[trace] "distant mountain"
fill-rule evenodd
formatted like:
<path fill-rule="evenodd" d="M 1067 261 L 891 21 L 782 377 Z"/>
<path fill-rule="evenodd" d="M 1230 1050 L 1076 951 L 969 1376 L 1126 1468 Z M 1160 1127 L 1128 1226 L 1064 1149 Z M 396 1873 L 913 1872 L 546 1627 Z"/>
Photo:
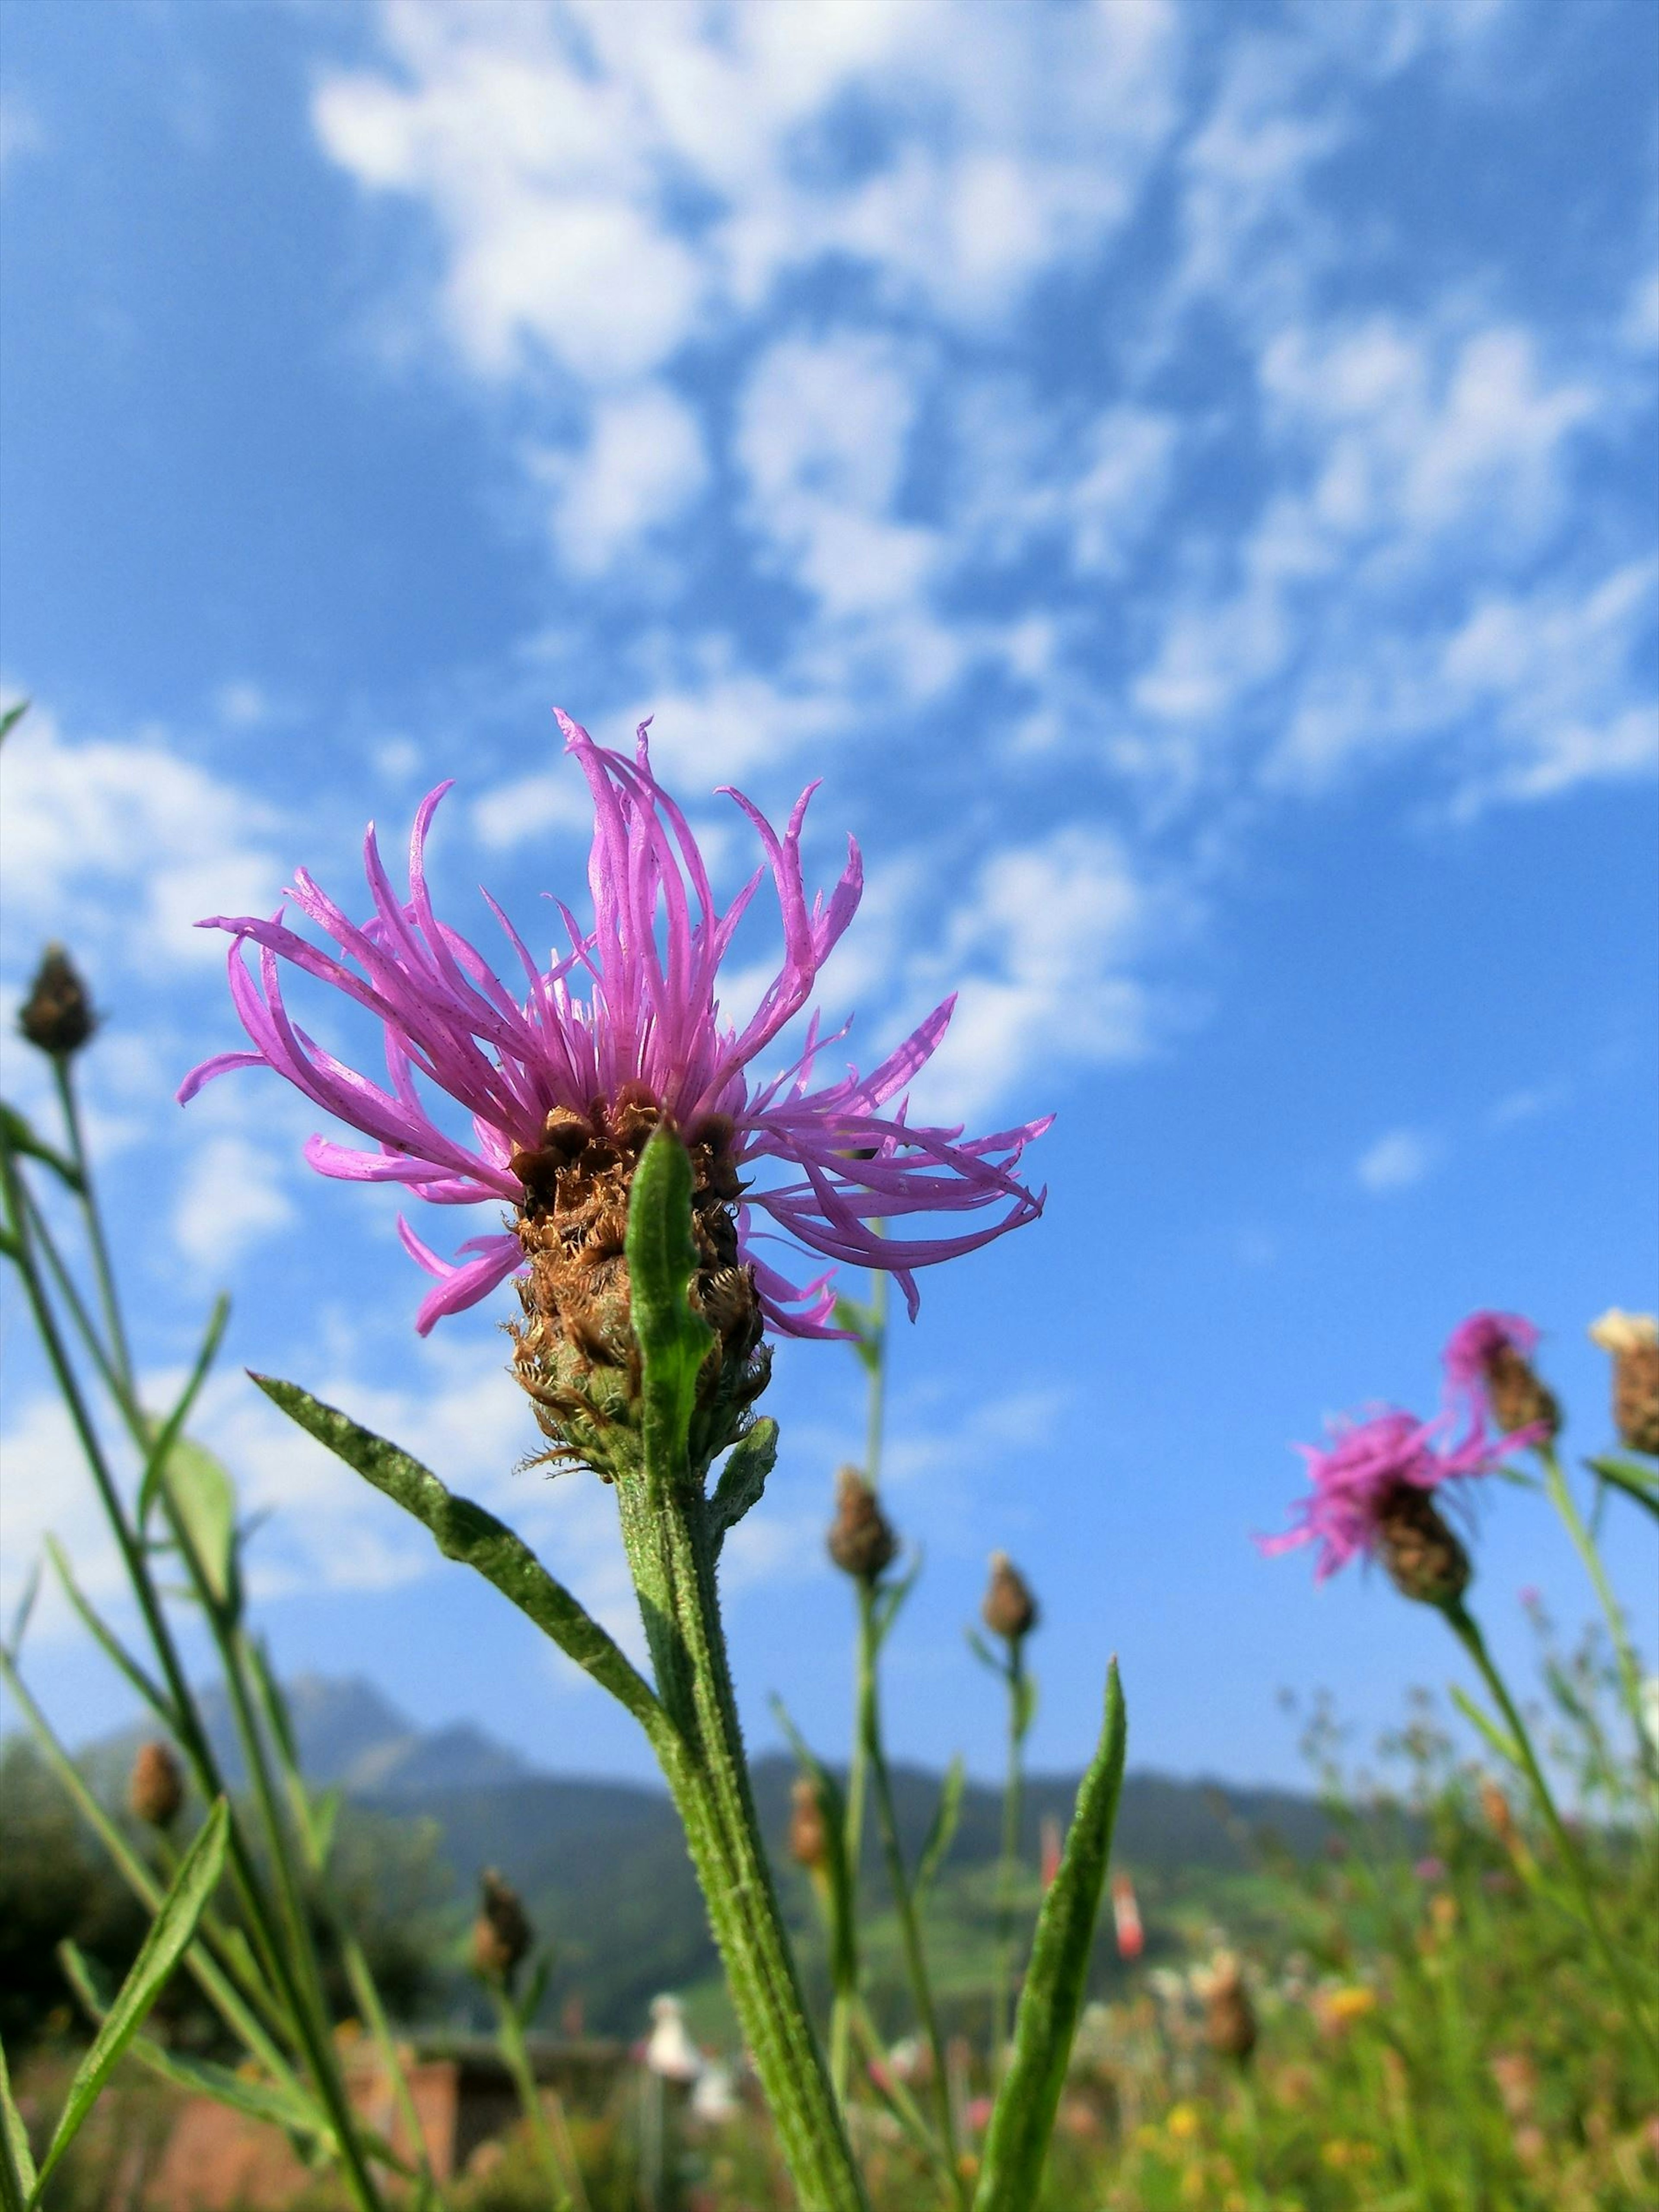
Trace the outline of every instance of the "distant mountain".
<path fill-rule="evenodd" d="M 580 1989 L 593 2028 L 632 2033 L 656 1990 L 706 1981 L 715 1966 L 703 1911 L 672 1804 L 662 1788 L 540 1772 L 470 1723 L 422 1731 L 368 1683 L 301 1676 L 288 1692 L 303 1764 L 315 1784 L 341 1785 L 366 1815 L 431 1822 L 453 1881 L 456 1925 L 464 1924 L 483 1868 L 497 1866 L 524 1895 L 536 1925 L 556 1942 L 559 1962 L 553 1997 Z M 1125 1780 L 1114 1856 L 1155 1891 L 1167 1893 L 1246 1871 L 1267 1839 L 1297 1858 L 1318 1852 L 1329 1832 L 1322 1810 L 1305 1796 L 1136 1773 Z M 965 1790 L 945 1887 L 954 1885 L 965 1928 L 989 1912 L 986 1870 L 1000 1851 L 1000 1791 L 973 1782 Z M 785 1854 L 793 1762 L 776 1753 L 759 1759 L 753 1772 L 758 1811 L 793 1920 L 810 1932 L 814 1920 L 805 1887 Z M 1022 1844 L 1027 1864 L 1035 1868 L 1045 1821 L 1066 1828 L 1076 1795 L 1076 1776 L 1033 1776 L 1024 1796 Z M 892 1776 L 899 1826 L 913 1860 L 933 1815 L 941 1779 L 924 1769 L 900 1765 Z M 84 1759 L 99 1786 L 112 1796 L 123 1785 L 139 1730 L 94 1746 Z M 222 1695 L 210 1692 L 202 1701 L 228 1777 L 239 1780 L 242 1768 Z M 872 1908 L 880 1911 L 885 1886 L 872 1834 L 865 1872 Z"/>

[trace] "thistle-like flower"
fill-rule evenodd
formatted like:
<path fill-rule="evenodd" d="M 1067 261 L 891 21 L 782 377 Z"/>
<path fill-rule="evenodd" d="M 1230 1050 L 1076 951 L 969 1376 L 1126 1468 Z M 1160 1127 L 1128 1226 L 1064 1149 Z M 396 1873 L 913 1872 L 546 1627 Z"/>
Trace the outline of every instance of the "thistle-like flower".
<path fill-rule="evenodd" d="M 593 798 L 591 928 L 560 906 L 570 947 L 543 969 L 487 892 L 524 978 L 522 999 L 499 980 L 481 952 L 434 914 L 425 874 L 425 842 L 446 783 L 424 799 L 413 823 L 407 899 L 392 889 L 370 828 L 364 851 L 372 915 L 356 924 L 301 870 L 289 897 L 338 951 L 324 951 L 276 917 L 216 917 L 202 925 L 229 932 L 231 996 L 253 1048 L 214 1056 L 185 1079 L 180 1101 L 233 1067 L 273 1067 L 321 1109 L 376 1141 L 370 1152 L 313 1136 L 306 1156 L 322 1174 L 397 1184 L 435 1206 L 497 1203 L 507 1210 L 501 1231 L 467 1239 L 456 1262 L 440 1258 L 402 1221 L 404 1247 L 436 1282 L 416 1319 L 422 1334 L 516 1274 L 524 1317 L 515 1327 L 515 1365 L 558 1455 L 603 1462 L 605 1431 L 627 1417 L 637 1382 L 623 1243 L 629 1185 L 641 1151 L 659 1122 L 676 1129 L 693 1160 L 697 1304 L 721 1345 L 702 1431 L 712 1449 L 737 1435 L 765 1377 L 764 1328 L 800 1336 L 834 1335 L 832 1269 L 798 1285 L 759 1256 L 758 1240 L 777 1232 L 826 1260 L 890 1272 L 916 1311 L 915 1270 L 967 1251 L 1037 1216 L 1043 1203 L 1013 1173 L 1022 1151 L 1047 1120 L 979 1138 L 908 1122 L 903 1093 L 944 1036 L 953 1003 L 949 998 L 877 1069 L 811 1087 L 815 1065 L 830 1044 L 813 1015 L 794 1064 L 759 1082 L 750 1066 L 800 1010 L 860 902 L 863 872 L 856 843 L 832 894 L 807 898 L 799 849 L 811 786 L 780 836 L 745 797 L 729 792 L 758 836 L 765 863 L 724 912 L 716 908 L 702 856 L 682 812 L 653 775 L 643 725 L 634 759 L 601 748 L 562 713 L 557 719 Z M 336 1059 L 289 1018 L 280 973 L 283 963 L 341 992 L 381 1023 L 389 1080 L 385 1088 Z M 742 1029 L 724 1016 L 717 994 L 720 966 L 754 893 L 769 872 L 783 921 L 783 964 Z M 994 1209 L 994 1219 L 949 1233 L 905 1235 L 909 1218 Z M 447 1095 L 472 1117 L 471 1144 L 446 1131 L 424 1085 Z"/>
<path fill-rule="evenodd" d="M 1359 1554 L 1379 1559 L 1402 1594 L 1425 1602 L 1448 1604 L 1461 1597 L 1471 1574 L 1467 1553 L 1435 1502 L 1440 1486 L 1493 1473 L 1522 1438 L 1493 1441 L 1480 1430 L 1447 1449 L 1438 1441 L 1446 1419 L 1425 1423 L 1407 1411 L 1385 1408 L 1365 1419 L 1334 1422 L 1328 1448 L 1299 1445 L 1314 1488 L 1296 1507 L 1301 1524 L 1278 1536 L 1257 1540 L 1264 1552 L 1273 1555 L 1314 1541 L 1321 1547 L 1315 1581 L 1322 1582 Z"/>
<path fill-rule="evenodd" d="M 1468 1316 L 1452 1334 L 1443 1353 L 1448 1401 L 1463 1409 L 1474 1433 L 1484 1426 L 1484 1414 L 1488 1410 L 1500 1430 L 1527 1443 L 1551 1441 L 1560 1428 L 1560 1410 L 1555 1397 L 1535 1373 L 1531 1360 L 1540 1338 L 1537 1326 L 1522 1316 L 1481 1310 Z"/>
<path fill-rule="evenodd" d="M 1650 1456 L 1659 1456 L 1659 1317 L 1612 1308 L 1589 1328 L 1589 1338 L 1611 1355 L 1613 1364 L 1613 1412 L 1615 1427 L 1626 1447 Z"/>

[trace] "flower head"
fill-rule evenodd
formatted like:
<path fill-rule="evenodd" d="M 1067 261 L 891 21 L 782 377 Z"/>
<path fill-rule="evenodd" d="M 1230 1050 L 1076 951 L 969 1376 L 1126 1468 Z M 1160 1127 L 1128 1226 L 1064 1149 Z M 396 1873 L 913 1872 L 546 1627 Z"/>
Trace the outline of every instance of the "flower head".
<path fill-rule="evenodd" d="M 1650 1314 L 1630 1313 L 1613 1307 L 1589 1326 L 1591 1340 L 1612 1356 L 1613 1365 L 1613 1410 L 1615 1426 L 1622 1442 L 1632 1450 L 1659 1457 L 1659 1318 Z"/>
<path fill-rule="evenodd" d="M 736 1358 L 754 1354 L 763 1323 L 796 1335 L 833 1335 L 831 1268 L 798 1285 L 759 1255 L 759 1241 L 778 1233 L 823 1259 L 890 1271 L 916 1311 L 915 1270 L 970 1249 L 1036 1217 L 1043 1204 L 1014 1174 L 1022 1150 L 1047 1120 L 978 1138 L 908 1121 L 904 1091 L 943 1037 L 954 1003 L 948 998 L 876 1069 L 814 1085 L 814 1069 L 830 1044 L 813 1014 L 794 1064 L 758 1080 L 752 1065 L 802 1008 L 860 902 L 863 871 L 855 843 L 829 898 L 805 892 L 799 848 L 811 786 L 780 835 L 746 798 L 729 792 L 758 837 L 764 864 L 722 912 L 689 823 L 653 774 L 643 724 L 634 757 L 604 749 L 561 713 L 567 747 L 588 782 L 596 817 L 588 872 L 594 916 L 586 928 L 561 904 L 569 948 L 541 967 L 487 892 L 521 977 L 511 991 L 476 947 L 434 914 L 425 875 L 425 842 L 447 783 L 427 796 L 414 820 L 406 898 L 392 886 L 371 826 L 364 848 L 371 914 L 356 923 L 301 870 L 289 899 L 337 950 L 324 950 L 276 916 L 216 917 L 203 925 L 230 933 L 230 993 L 252 1048 L 216 1055 L 185 1079 L 180 1101 L 233 1067 L 273 1067 L 322 1109 L 374 1140 L 368 1152 L 314 1135 L 306 1156 L 323 1175 L 398 1184 L 437 1206 L 494 1203 L 510 1210 L 500 1231 L 469 1238 L 449 1261 L 399 1222 L 405 1249 L 437 1282 L 419 1309 L 418 1329 L 474 1304 L 518 1270 L 526 1304 L 553 1296 L 566 1337 L 613 1343 L 627 1303 L 621 1240 L 633 1164 L 659 1121 L 679 1132 L 696 1169 L 700 1303 Z M 335 988 L 381 1023 L 388 1078 L 383 1085 L 337 1060 L 292 1020 L 283 994 L 283 965 Z M 783 924 L 783 963 L 741 1029 L 722 1013 L 719 973 L 744 913 L 769 873 Z M 906 1235 L 910 1218 L 991 1212 L 995 1218 L 933 1235 Z M 434 1115 L 428 1085 L 471 1116 L 471 1141 L 451 1134 Z M 525 1353 L 532 1393 L 562 1390 L 544 1345 Z"/>
<path fill-rule="evenodd" d="M 1532 1358 L 1540 1339 L 1537 1326 L 1522 1316 L 1480 1310 L 1469 1316 L 1453 1331 L 1443 1354 L 1448 1403 L 1463 1412 L 1472 1437 L 1483 1430 L 1488 1410 L 1500 1429 L 1528 1443 L 1548 1440 L 1559 1426 L 1559 1410 L 1553 1395 L 1533 1370 Z"/>
<path fill-rule="evenodd" d="M 1327 1448 L 1299 1445 L 1314 1490 L 1295 1507 L 1300 1524 L 1280 1535 L 1258 1540 L 1262 1551 L 1273 1555 L 1312 1542 L 1321 1546 L 1315 1580 L 1322 1583 L 1358 1555 L 1381 1557 L 1399 1580 L 1400 1549 L 1408 1540 L 1413 1551 L 1431 1538 L 1455 1545 L 1456 1540 L 1435 1515 L 1442 1536 L 1425 1520 L 1423 1507 L 1433 1505 L 1433 1494 L 1443 1484 L 1493 1473 L 1514 1440 L 1495 1443 L 1482 1431 L 1446 1449 L 1438 1440 L 1447 1421 L 1422 1422 L 1408 1411 L 1384 1408 L 1364 1419 L 1333 1422 Z"/>

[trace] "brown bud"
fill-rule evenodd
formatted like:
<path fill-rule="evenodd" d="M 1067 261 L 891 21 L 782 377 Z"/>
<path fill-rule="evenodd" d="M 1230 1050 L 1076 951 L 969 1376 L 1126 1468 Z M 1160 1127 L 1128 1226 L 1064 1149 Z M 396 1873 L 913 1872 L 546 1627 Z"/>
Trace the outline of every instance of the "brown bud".
<path fill-rule="evenodd" d="M 1513 1846 L 1516 1832 L 1513 1813 L 1507 1796 L 1496 1782 L 1487 1776 L 1482 1779 L 1480 1787 L 1480 1798 L 1483 1813 L 1498 1841 L 1507 1850 Z"/>
<path fill-rule="evenodd" d="M 507 1984 L 532 1946 L 532 1930 L 518 1893 L 495 1869 L 489 1869 L 482 1875 L 481 1910 L 471 1933 L 471 1952 L 474 1966 L 485 1978 Z"/>
<path fill-rule="evenodd" d="M 30 991 L 19 1012 L 19 1028 L 25 1039 L 54 1058 L 66 1059 L 80 1050 L 92 1036 L 97 1022 L 85 984 L 61 944 L 47 945 Z"/>
<path fill-rule="evenodd" d="M 882 1511 L 876 1493 L 854 1468 L 844 1466 L 837 1475 L 836 1513 L 826 1539 L 830 1560 L 842 1571 L 858 1581 L 873 1583 L 896 1557 L 899 1545 L 894 1530 Z"/>
<path fill-rule="evenodd" d="M 1504 1343 L 1492 1351 L 1486 1362 L 1485 1376 L 1488 1402 L 1498 1426 L 1507 1435 L 1537 1425 L 1546 1442 L 1553 1440 L 1561 1426 L 1560 1407 L 1554 1395 L 1540 1380 L 1526 1358 L 1510 1344 Z"/>
<path fill-rule="evenodd" d="M 1443 1607 L 1455 1603 L 1468 1586 L 1472 1572 L 1468 1554 L 1437 1507 L 1428 1490 L 1402 1481 L 1389 1491 L 1376 1510 L 1375 1532 L 1382 1560 L 1397 1589 L 1409 1599 Z"/>
<path fill-rule="evenodd" d="M 990 1555 L 991 1578 L 981 1607 L 981 1618 L 991 1632 L 1017 1644 L 1037 1625 L 1038 1609 L 1030 1590 L 1006 1553 L 997 1551 Z"/>
<path fill-rule="evenodd" d="M 1589 1335 L 1613 1357 L 1613 1414 L 1616 1431 L 1627 1449 L 1651 1456 L 1659 1456 L 1659 1319 L 1651 1315 L 1627 1313 L 1613 1308 L 1590 1326 Z"/>
<path fill-rule="evenodd" d="M 134 1816 L 143 1823 L 163 1832 L 170 1828 L 181 1809 L 185 1794 L 184 1778 L 176 1756 L 165 1742 L 154 1739 L 141 1745 L 135 1757 L 128 1784 L 128 1803 Z"/>
<path fill-rule="evenodd" d="M 810 1778 L 798 1777 L 792 1787 L 792 1807 L 788 1840 L 791 1855 L 797 1863 L 811 1870 L 823 1867 L 828 1856 L 828 1833 L 817 1788 Z"/>
<path fill-rule="evenodd" d="M 1229 1954 L 1219 1954 L 1200 1989 L 1206 2006 L 1205 2035 L 1211 2049 L 1218 2056 L 1242 2063 L 1249 2058 L 1255 2047 L 1258 2033 L 1256 2019 L 1237 1960 Z"/>

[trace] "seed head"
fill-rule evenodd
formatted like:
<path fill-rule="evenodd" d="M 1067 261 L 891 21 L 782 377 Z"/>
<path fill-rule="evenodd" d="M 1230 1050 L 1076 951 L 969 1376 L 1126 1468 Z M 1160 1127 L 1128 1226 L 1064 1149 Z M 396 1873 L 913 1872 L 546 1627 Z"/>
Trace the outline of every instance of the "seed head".
<path fill-rule="evenodd" d="M 828 1856 L 828 1834 L 817 1786 L 808 1777 L 798 1777 L 792 1786 L 792 1806 L 788 1842 L 791 1856 L 798 1864 L 811 1871 L 824 1866 Z"/>
<path fill-rule="evenodd" d="M 508 1984 L 532 1946 L 533 1933 L 518 1893 L 495 1869 L 488 1869 L 482 1876 L 480 1912 L 471 1932 L 471 1954 L 476 1970 L 488 1979 Z"/>
<path fill-rule="evenodd" d="M 88 1042 L 98 1023 L 86 985 L 62 944 L 53 943 L 47 945 L 29 993 L 19 1012 L 19 1030 L 27 1041 L 54 1059 L 68 1060 Z"/>
<path fill-rule="evenodd" d="M 853 1466 L 842 1466 L 837 1475 L 836 1513 L 827 1536 L 827 1548 L 831 1560 L 841 1571 L 857 1581 L 872 1584 L 892 1562 L 899 1548 L 896 1535 L 880 1507 L 876 1492 Z"/>
<path fill-rule="evenodd" d="M 1613 1356 L 1613 1414 L 1616 1431 L 1627 1449 L 1651 1456 L 1659 1456 L 1659 1318 L 1647 1314 L 1630 1314 L 1613 1308 L 1590 1327 L 1589 1336 Z"/>
<path fill-rule="evenodd" d="M 1375 1534 L 1376 1552 L 1397 1589 L 1408 1599 L 1443 1607 L 1457 1602 L 1468 1585 L 1472 1571 L 1468 1553 L 1434 1503 L 1428 1491 L 1401 1481 L 1379 1500 L 1376 1509 Z"/>
<path fill-rule="evenodd" d="M 135 1818 L 164 1832 L 171 1827 L 184 1804 L 185 1784 L 179 1764 L 170 1747 L 160 1740 L 151 1740 L 141 1744 L 135 1756 L 128 1786 L 128 1804 Z"/>
<path fill-rule="evenodd" d="M 998 1550 L 990 1555 L 990 1580 L 981 1607 L 981 1619 L 992 1633 L 1017 1646 L 1037 1624 L 1039 1612 L 1032 1593 L 1006 1553 Z"/>

